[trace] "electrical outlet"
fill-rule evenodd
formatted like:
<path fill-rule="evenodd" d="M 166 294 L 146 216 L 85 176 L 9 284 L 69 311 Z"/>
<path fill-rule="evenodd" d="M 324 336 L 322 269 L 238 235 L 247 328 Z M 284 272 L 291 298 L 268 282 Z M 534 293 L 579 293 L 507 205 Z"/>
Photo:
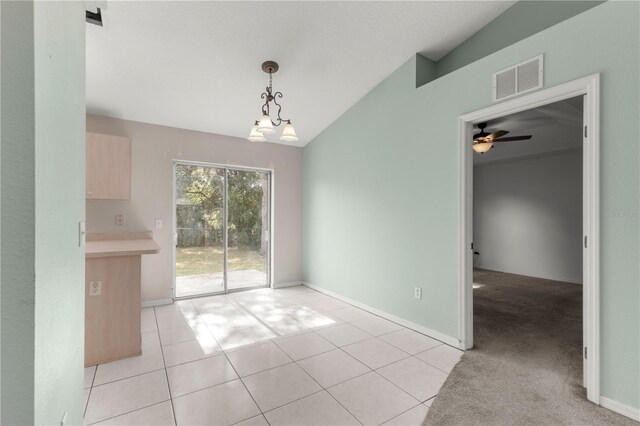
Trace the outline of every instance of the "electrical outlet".
<path fill-rule="evenodd" d="M 155 228 L 157 229 L 161 229 L 163 227 L 163 223 L 162 219 L 156 219 L 155 222 Z"/>
<path fill-rule="evenodd" d="M 422 289 L 419 287 L 415 287 L 414 290 L 414 298 L 417 299 L 422 299 Z"/>
<path fill-rule="evenodd" d="M 92 281 L 90 282 L 89 291 L 89 296 L 100 296 L 101 294 L 101 286 L 102 282 L 100 281 Z"/>
<path fill-rule="evenodd" d="M 124 225 L 124 215 L 120 214 L 115 216 L 115 224 L 116 226 L 120 226 Z"/>

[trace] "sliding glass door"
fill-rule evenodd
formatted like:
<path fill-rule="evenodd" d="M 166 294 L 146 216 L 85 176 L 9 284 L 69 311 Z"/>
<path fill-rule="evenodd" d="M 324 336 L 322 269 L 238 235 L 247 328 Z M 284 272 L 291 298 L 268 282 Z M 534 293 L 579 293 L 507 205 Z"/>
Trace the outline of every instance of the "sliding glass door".
<path fill-rule="evenodd" d="M 175 215 L 176 219 L 175 250 L 175 298 L 181 298 L 221 293 L 248 288 L 269 286 L 269 273 L 270 175 L 268 171 L 233 168 L 186 163 L 175 163 Z"/>

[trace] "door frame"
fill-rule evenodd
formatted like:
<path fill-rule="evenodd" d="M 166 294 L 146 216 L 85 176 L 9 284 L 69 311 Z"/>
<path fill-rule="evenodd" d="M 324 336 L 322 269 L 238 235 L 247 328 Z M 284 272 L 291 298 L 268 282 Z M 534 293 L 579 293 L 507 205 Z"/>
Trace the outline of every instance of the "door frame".
<path fill-rule="evenodd" d="M 584 384 L 587 390 L 587 399 L 600 405 L 600 234 L 600 186 L 600 74 L 594 74 L 567 83 L 561 84 L 459 116 L 458 121 L 459 173 L 458 251 L 459 275 L 458 280 L 459 304 L 458 331 L 460 346 L 464 350 L 473 347 L 473 251 L 471 247 L 473 235 L 473 161 L 471 145 L 473 123 L 486 121 L 578 96 L 584 96 L 583 109 L 583 209 L 583 316 L 583 358 Z"/>
<path fill-rule="evenodd" d="M 172 201 L 173 205 L 172 216 L 172 269 L 173 273 L 172 286 L 172 298 L 174 301 L 225 294 L 241 291 L 263 288 L 273 288 L 273 270 L 274 212 L 274 170 L 269 168 L 252 167 L 194 161 L 186 160 L 172 159 Z M 176 195 L 176 165 L 198 166 L 216 168 L 225 170 L 225 179 L 227 176 L 226 170 L 250 171 L 268 173 L 268 203 L 269 217 L 267 267 L 267 284 L 263 285 L 231 290 L 227 289 L 227 272 L 226 268 L 227 260 L 227 250 L 224 250 L 224 289 L 222 292 L 204 293 L 191 296 L 184 296 L 180 297 L 176 296 L 176 257 L 177 237 L 176 208 L 177 210 Z M 226 249 L 228 236 L 227 221 L 227 190 L 228 186 L 225 180 L 224 191 L 224 244 Z"/>

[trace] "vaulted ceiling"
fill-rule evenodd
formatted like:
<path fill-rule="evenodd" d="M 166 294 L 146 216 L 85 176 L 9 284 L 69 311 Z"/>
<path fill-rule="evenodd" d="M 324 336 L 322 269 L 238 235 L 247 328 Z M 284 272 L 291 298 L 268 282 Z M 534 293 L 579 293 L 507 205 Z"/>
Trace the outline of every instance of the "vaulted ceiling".
<path fill-rule="evenodd" d="M 271 59 L 280 63 L 280 70 L 274 76 L 274 89 L 283 92 L 282 114 L 294 122 L 300 140 L 289 144 L 304 146 L 416 52 L 434 60 L 441 58 L 511 6 L 515 1 L 413 1 L 368 2 L 364 1 L 218 2 L 110 1 L 103 12 L 104 28 L 87 24 L 87 109 L 88 113 L 246 138 L 252 123 L 260 114 L 261 98 L 269 77 L 259 69 L 262 62 Z M 274 135 L 268 141 L 283 143 Z"/>

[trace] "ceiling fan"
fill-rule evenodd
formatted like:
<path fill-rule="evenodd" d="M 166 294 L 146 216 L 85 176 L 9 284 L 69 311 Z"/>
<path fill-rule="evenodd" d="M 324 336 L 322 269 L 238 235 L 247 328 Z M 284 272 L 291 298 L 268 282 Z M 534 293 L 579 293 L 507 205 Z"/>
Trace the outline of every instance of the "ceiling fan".
<path fill-rule="evenodd" d="M 492 133 L 488 133 L 483 130 L 487 127 L 488 123 L 484 123 L 479 123 L 478 127 L 481 131 L 473 136 L 473 145 L 472 147 L 475 152 L 482 154 L 490 150 L 495 142 L 506 142 L 527 140 L 531 139 L 531 135 L 506 137 L 502 137 L 510 132 L 501 129 Z"/>

